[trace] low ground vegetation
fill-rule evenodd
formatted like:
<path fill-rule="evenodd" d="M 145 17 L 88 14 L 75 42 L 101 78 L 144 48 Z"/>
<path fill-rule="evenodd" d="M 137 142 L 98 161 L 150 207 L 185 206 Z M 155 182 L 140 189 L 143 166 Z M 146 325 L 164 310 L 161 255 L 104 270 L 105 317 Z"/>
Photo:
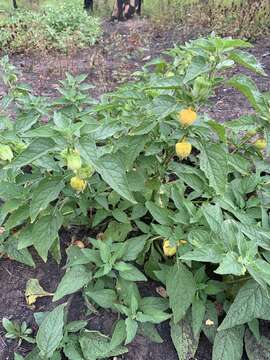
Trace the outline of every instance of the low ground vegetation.
<path fill-rule="evenodd" d="M 14 11 L 0 19 L 0 47 L 2 51 L 11 53 L 26 52 L 34 52 L 38 53 L 56 50 L 63 51 L 67 51 L 73 48 L 84 48 L 93 45 L 97 40 L 101 34 L 100 22 L 97 18 L 90 16 L 81 8 L 69 1 L 54 7 L 48 5 L 40 11 L 33 11 L 25 9 L 21 9 Z"/>
<path fill-rule="evenodd" d="M 76 48 L 83 48 L 93 44 L 98 38 L 101 32 L 98 20 L 88 15 L 83 9 L 83 2 L 66 0 L 60 4 L 53 0 L 44 1 L 24 1 L 18 2 L 19 10 L 13 11 L 11 1 L 5 1 L 0 16 L 0 48 L 10 52 L 26 52 L 56 50 L 66 51 Z M 159 24 L 181 27 L 187 32 L 193 32 L 196 28 L 196 33 L 207 34 L 213 31 L 222 36 L 232 36 L 253 39 L 269 35 L 270 23 L 270 6 L 268 0 L 242 0 L 225 1 L 207 0 L 177 0 L 149 1 L 145 0 L 143 7 L 143 14 Z M 110 17 L 113 7 L 113 0 L 105 0 L 101 2 L 95 2 L 94 15 Z"/>
<path fill-rule="evenodd" d="M 0 62 L 7 91 L 1 102 L 0 158 L 1 162 L 0 197 L 3 201 L 0 214 L 2 255 L 34 267 L 33 248 L 45 262 L 51 255 L 58 264 L 61 260 L 60 229 L 74 227 L 85 229 L 85 238 L 74 241 L 67 249 L 66 271 L 54 294 L 47 294 L 34 279 L 27 286 L 26 298 L 30 306 L 40 296 L 52 296 L 57 305 L 51 313 L 36 313 L 35 318 L 39 328 L 35 338 L 36 346 L 26 359 L 61 359 L 63 354 L 70 360 L 106 359 L 126 353 L 136 334 L 142 334 L 157 342 L 163 342 L 154 325 L 169 320 L 172 339 L 180 360 L 194 356 L 202 333 L 213 345 L 213 360 L 226 359 L 241 360 L 244 348 L 250 360 L 258 353 L 269 352 L 269 340 L 260 335 L 259 327 L 260 319 L 269 320 L 270 249 L 269 220 L 269 162 L 266 155 L 269 150 L 269 93 L 262 94 L 249 76 L 238 74 L 227 79 L 225 71 L 239 64 L 262 76 L 266 75 L 256 58 L 246 51 L 251 45 L 243 40 L 216 37 L 212 35 L 166 51 L 166 60 L 162 57 L 151 62 L 135 74 L 138 81 L 128 83 L 97 101 L 89 98 L 84 75 L 76 77 L 69 75 L 59 85 L 60 96 L 52 101 L 34 95 L 29 87 L 18 82 L 18 73 L 5 56 Z M 217 87 L 225 84 L 238 90 L 247 98 L 254 110 L 253 114 L 220 124 L 203 112 Z M 119 315 L 109 337 L 91 329 L 91 322 L 83 321 L 68 322 L 66 316 L 73 293 L 82 292 L 87 307 L 92 312 L 101 307 Z M 19 326 L 4 319 L 3 324 L 9 337 L 33 342 L 33 336 L 25 323 Z M 140 288 L 151 279 L 159 283 L 159 296 L 144 296 Z M 23 359 L 22 355 L 16 354 L 15 360 Z"/>

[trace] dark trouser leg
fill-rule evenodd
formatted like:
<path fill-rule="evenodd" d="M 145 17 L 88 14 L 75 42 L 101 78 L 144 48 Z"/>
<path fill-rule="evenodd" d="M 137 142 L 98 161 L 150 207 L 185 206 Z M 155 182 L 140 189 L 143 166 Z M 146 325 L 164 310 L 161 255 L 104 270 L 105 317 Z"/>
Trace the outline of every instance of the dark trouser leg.
<path fill-rule="evenodd" d="M 93 11 L 93 0 L 84 0 L 84 7 L 86 11 Z"/>

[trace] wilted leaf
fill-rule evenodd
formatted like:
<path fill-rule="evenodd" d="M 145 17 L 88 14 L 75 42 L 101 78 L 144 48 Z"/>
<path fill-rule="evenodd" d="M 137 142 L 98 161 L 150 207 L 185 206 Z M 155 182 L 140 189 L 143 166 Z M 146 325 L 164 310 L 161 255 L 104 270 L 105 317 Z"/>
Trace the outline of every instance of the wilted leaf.
<path fill-rule="evenodd" d="M 25 293 L 26 300 L 28 305 L 31 305 L 35 303 L 37 299 L 38 298 L 48 296 L 52 296 L 54 295 L 44 290 L 40 285 L 38 279 L 30 279 L 27 281 Z"/>

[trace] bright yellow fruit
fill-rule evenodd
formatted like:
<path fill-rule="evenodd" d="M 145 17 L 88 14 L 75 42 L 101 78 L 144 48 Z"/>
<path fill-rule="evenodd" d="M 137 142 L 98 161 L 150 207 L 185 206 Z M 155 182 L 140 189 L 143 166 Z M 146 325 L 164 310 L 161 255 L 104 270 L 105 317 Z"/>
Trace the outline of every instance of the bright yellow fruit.
<path fill-rule="evenodd" d="M 192 149 L 192 145 L 188 142 L 184 140 L 175 145 L 175 148 L 177 156 L 181 159 L 184 159 L 188 157 L 191 153 Z"/>
<path fill-rule="evenodd" d="M 83 192 L 85 189 L 87 185 L 87 182 L 79 177 L 77 176 L 75 176 L 71 178 L 70 183 L 71 187 L 75 190 L 79 192 Z"/>
<path fill-rule="evenodd" d="M 163 243 L 163 249 L 164 255 L 170 257 L 175 255 L 177 250 L 177 247 L 175 246 L 171 246 L 169 240 L 164 240 Z"/>
<path fill-rule="evenodd" d="M 181 240 L 177 241 L 177 245 L 175 246 L 171 246 L 169 240 L 165 239 L 163 242 L 163 249 L 164 255 L 170 257 L 175 255 L 177 251 L 177 249 L 180 245 L 184 245 L 188 243 L 187 242 L 186 240 Z"/>
<path fill-rule="evenodd" d="M 190 108 L 186 109 L 184 109 L 180 111 L 178 115 L 179 119 L 179 121 L 181 125 L 186 127 L 191 125 L 196 121 L 197 117 L 197 113 Z"/>
<path fill-rule="evenodd" d="M 267 143 L 265 139 L 257 139 L 259 140 L 255 141 L 254 146 L 259 150 L 263 150 L 267 147 Z"/>

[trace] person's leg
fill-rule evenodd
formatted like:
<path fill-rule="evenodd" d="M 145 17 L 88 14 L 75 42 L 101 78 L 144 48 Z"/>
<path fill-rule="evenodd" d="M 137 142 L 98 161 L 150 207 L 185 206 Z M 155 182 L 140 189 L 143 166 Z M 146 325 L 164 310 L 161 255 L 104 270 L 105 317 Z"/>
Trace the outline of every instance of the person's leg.
<path fill-rule="evenodd" d="M 123 20 L 123 0 L 115 0 L 114 7 L 112 15 L 111 20 L 117 20 L 115 19 L 122 20 Z"/>
<path fill-rule="evenodd" d="M 136 13 L 139 15 L 141 15 L 141 10 L 142 0 L 136 0 Z"/>
<path fill-rule="evenodd" d="M 84 7 L 86 10 L 87 11 L 93 11 L 93 0 L 84 0 Z"/>
<path fill-rule="evenodd" d="M 127 1 L 126 2 L 125 7 L 124 14 L 127 19 L 129 19 L 134 15 L 135 11 L 135 0 L 129 0 Z"/>

